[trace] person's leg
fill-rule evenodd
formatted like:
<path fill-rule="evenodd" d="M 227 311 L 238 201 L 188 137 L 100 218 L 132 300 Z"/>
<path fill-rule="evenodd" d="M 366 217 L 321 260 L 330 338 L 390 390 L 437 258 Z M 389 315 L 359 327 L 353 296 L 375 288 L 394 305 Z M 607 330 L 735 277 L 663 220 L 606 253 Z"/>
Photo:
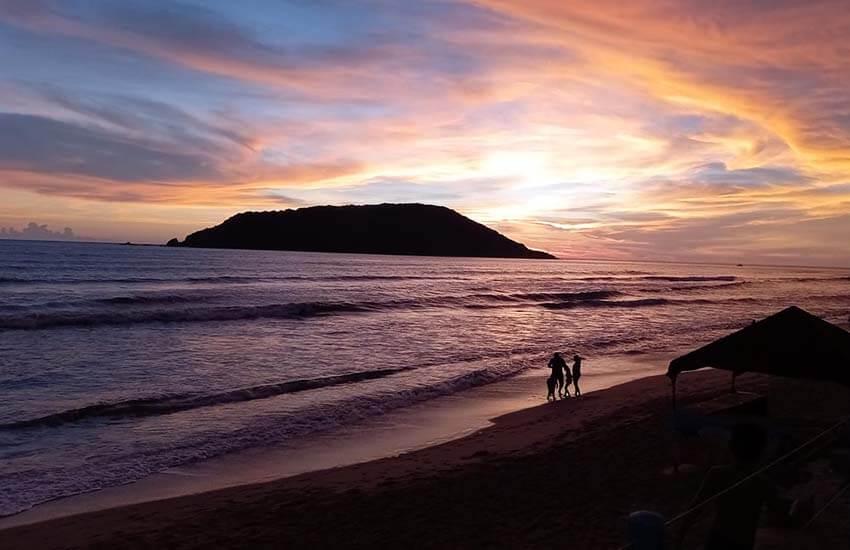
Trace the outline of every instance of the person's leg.
<path fill-rule="evenodd" d="M 574 392 L 576 396 L 580 396 L 581 392 L 579 386 L 579 377 L 575 377 L 577 378 L 574 378 Z"/>
<path fill-rule="evenodd" d="M 558 385 L 558 396 L 561 397 L 563 396 L 564 385 L 564 381 L 563 374 L 559 374 L 557 377 Z"/>

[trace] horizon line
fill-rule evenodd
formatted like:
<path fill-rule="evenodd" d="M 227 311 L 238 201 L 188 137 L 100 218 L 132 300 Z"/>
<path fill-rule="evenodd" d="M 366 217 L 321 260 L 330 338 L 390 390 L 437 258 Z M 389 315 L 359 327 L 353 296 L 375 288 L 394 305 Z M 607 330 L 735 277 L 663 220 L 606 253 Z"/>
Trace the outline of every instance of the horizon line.
<path fill-rule="evenodd" d="M 694 265 L 736 267 L 804 268 L 843 270 L 850 270 L 850 266 L 830 265 L 753 263 L 682 260 L 605 258 L 606 257 L 582 258 L 555 256 L 554 261 L 586 262 L 637 263 L 649 263 L 683 265 Z M 90 239 L 86 240 L 66 240 L 7 238 L 0 237 L 0 241 L 11 242 L 34 242 L 76 244 L 90 244 L 129 246 L 150 246 L 168 248 L 164 243 L 123 241 L 106 241 Z M 347 253 L 314 251 L 282 250 L 265 250 L 230 248 L 211 248 L 209 249 L 239 251 L 326 254 L 349 254 L 383 256 L 425 257 L 444 257 L 459 258 L 452 256 L 438 256 L 404 255 L 345 252 Z M 526 262 L 535 259 L 521 258 L 476 257 L 470 256 L 466 258 L 481 260 L 513 260 Z M 554 254 L 548 251 L 528 248 L 532 250 L 541 251 Z M 545 262 L 553 262 L 551 258 Z"/>

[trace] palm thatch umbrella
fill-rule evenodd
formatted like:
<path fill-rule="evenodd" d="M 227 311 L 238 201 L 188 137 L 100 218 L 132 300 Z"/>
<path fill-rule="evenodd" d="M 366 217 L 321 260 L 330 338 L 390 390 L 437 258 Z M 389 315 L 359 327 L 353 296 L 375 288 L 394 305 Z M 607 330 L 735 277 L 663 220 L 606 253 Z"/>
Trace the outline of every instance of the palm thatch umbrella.
<path fill-rule="evenodd" d="M 709 367 L 731 371 L 734 377 L 747 371 L 787 377 L 836 382 L 850 386 L 850 333 L 797 307 L 792 306 L 738 331 L 672 360 L 669 365 L 667 373 L 673 383 L 674 401 L 677 377 L 683 372 Z"/>

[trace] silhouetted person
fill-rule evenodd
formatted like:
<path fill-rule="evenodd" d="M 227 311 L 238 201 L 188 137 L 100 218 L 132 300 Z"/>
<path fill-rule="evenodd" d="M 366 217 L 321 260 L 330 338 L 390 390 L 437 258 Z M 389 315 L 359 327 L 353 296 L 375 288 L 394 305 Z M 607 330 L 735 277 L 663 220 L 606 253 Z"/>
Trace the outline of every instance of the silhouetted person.
<path fill-rule="evenodd" d="M 565 398 L 571 397 L 569 391 L 569 387 L 573 380 L 571 372 L 569 367 L 565 362 L 563 367 L 564 373 L 564 392 L 562 397 Z"/>
<path fill-rule="evenodd" d="M 562 397 L 562 392 L 564 385 L 564 372 L 568 367 L 559 352 L 555 352 L 548 362 L 548 366 L 551 370 L 551 376 L 558 382 L 558 395 Z"/>
<path fill-rule="evenodd" d="M 777 495 L 775 485 L 762 474 L 755 474 L 766 443 L 766 433 L 755 424 L 739 424 L 734 427 L 729 445 L 734 459 L 734 465 L 715 466 L 710 469 L 690 506 L 695 505 L 729 488 L 749 476 L 755 476 L 730 491 L 718 497 L 713 504 L 716 514 L 704 548 L 708 550 L 752 550 L 762 508 L 766 504 L 776 513 L 782 516 L 789 516 L 789 502 Z M 702 507 L 684 518 L 677 547 L 682 547 L 687 531 L 702 511 Z"/>
<path fill-rule="evenodd" d="M 557 385 L 557 381 L 554 374 L 550 374 L 546 381 L 547 383 L 547 401 L 552 400 L 552 401 L 556 400 L 555 389 Z"/>
<path fill-rule="evenodd" d="M 579 380 L 581 376 L 581 366 L 582 358 L 578 355 L 574 355 L 573 359 L 574 363 L 572 369 L 572 378 L 574 386 L 574 392 L 577 397 L 581 395 L 579 384 Z"/>

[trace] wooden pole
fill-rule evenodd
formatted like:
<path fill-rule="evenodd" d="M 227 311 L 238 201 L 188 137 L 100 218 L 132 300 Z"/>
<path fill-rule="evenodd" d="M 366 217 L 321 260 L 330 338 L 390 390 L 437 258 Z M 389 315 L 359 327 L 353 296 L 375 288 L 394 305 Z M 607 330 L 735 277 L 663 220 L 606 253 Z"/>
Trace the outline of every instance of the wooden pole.
<path fill-rule="evenodd" d="M 673 376 L 671 379 L 672 399 L 673 411 L 672 417 L 673 433 L 673 470 L 676 475 L 678 475 L 680 470 L 681 456 L 681 452 L 679 440 L 679 435 L 676 428 L 677 392 L 677 376 Z"/>
<path fill-rule="evenodd" d="M 677 408 L 677 377 L 672 377 L 671 379 L 672 393 L 672 401 L 674 412 Z"/>

